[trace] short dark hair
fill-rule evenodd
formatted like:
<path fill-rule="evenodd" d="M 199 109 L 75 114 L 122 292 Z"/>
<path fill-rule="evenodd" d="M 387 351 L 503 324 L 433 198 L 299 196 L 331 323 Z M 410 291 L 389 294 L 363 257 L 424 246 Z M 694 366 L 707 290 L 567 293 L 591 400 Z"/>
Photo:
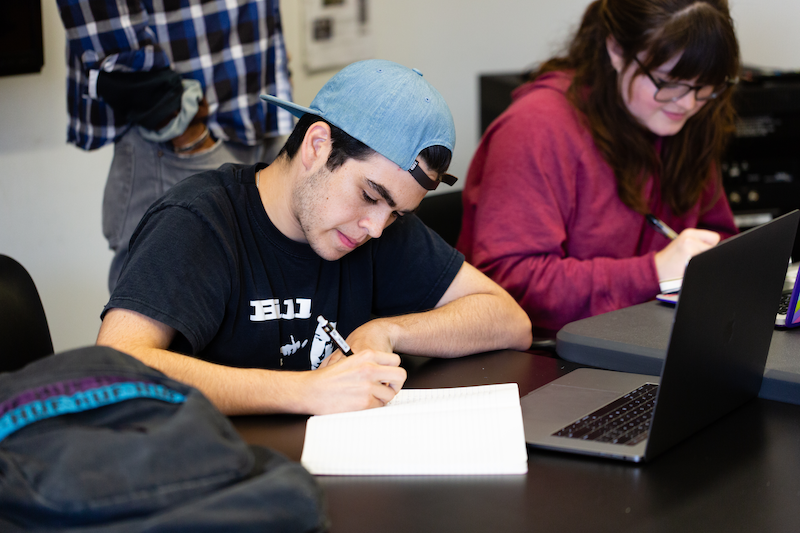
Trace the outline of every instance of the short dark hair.
<path fill-rule="evenodd" d="M 419 157 L 424 160 L 429 169 L 433 171 L 440 177 L 447 172 L 452 158 L 452 152 L 447 148 L 441 145 L 436 145 L 425 148 L 420 152 Z"/>
<path fill-rule="evenodd" d="M 351 136 L 321 117 L 311 114 L 305 114 L 298 121 L 293 131 L 279 153 L 278 157 L 285 156 L 291 161 L 298 152 L 307 131 L 315 123 L 324 121 L 331 129 L 332 148 L 326 166 L 331 172 L 343 165 L 349 159 L 354 159 L 362 161 L 370 157 L 376 152 L 365 144 Z M 424 149 L 420 152 L 420 156 L 429 168 L 434 171 L 440 176 L 446 172 L 451 162 L 452 154 L 450 150 L 443 146 L 436 145 Z"/>

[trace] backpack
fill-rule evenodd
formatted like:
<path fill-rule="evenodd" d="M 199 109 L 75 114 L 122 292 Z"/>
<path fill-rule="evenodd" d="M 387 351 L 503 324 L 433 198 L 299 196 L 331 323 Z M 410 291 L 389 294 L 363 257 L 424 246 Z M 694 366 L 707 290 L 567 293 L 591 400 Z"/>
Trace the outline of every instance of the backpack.
<path fill-rule="evenodd" d="M 232 425 L 197 389 L 169 378 L 132 357 L 107 347 L 94 346 L 51 355 L 14 372 L 0 374 L 0 531 L 141 532 L 218 532 L 223 531 L 318 532 L 328 530 L 321 489 L 314 478 L 302 466 L 267 448 L 245 444 Z"/>

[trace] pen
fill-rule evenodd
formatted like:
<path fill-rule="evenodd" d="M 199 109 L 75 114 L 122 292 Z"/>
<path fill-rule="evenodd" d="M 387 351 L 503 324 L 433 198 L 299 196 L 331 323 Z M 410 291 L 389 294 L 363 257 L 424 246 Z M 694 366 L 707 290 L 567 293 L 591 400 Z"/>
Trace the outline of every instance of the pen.
<path fill-rule="evenodd" d="M 331 323 L 321 315 L 317 319 L 322 328 L 330 337 L 336 347 L 346 356 L 350 356 L 354 354 L 345 340 Z"/>
<path fill-rule="evenodd" d="M 678 234 L 672 229 L 652 214 L 646 214 L 645 216 L 648 222 L 660 233 L 671 240 L 677 239 Z"/>

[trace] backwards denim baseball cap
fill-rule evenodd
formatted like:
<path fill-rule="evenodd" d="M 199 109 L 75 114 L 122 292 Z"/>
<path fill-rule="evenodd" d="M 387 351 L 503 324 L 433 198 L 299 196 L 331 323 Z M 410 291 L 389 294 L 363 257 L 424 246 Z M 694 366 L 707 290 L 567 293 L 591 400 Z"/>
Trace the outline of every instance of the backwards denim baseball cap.
<path fill-rule="evenodd" d="M 441 145 L 453 152 L 455 141 L 455 127 L 451 112 L 440 93 L 424 79 L 421 72 L 386 60 L 365 60 L 347 66 L 331 78 L 318 93 L 308 108 L 270 95 L 261 95 L 261 98 L 288 111 L 299 118 L 306 114 L 319 116 L 411 173 L 421 186 L 428 190 L 435 190 L 440 182 L 432 180 L 419 168 L 417 157 L 422 150 L 431 146 Z M 458 179 L 446 173 L 440 180 L 452 186 Z"/>

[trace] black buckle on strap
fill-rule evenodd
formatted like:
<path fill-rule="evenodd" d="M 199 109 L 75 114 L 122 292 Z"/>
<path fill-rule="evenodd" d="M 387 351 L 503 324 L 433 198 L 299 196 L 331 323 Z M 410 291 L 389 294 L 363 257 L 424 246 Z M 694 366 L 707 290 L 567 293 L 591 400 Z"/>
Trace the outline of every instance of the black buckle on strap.
<path fill-rule="evenodd" d="M 433 191 L 436 190 L 440 182 L 443 182 L 451 186 L 455 184 L 458 178 L 449 174 L 443 174 L 440 181 L 431 180 L 419 166 L 418 161 L 415 161 L 412 167 L 409 171 L 418 183 L 424 188 L 429 191 Z"/>

